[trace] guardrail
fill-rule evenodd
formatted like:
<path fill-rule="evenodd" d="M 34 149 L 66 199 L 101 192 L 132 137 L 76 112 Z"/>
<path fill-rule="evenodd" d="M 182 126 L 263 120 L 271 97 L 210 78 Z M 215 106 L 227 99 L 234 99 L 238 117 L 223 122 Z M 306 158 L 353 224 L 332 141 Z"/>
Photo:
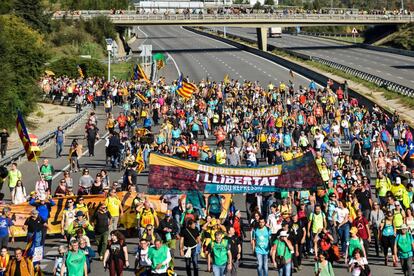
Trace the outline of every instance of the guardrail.
<path fill-rule="evenodd" d="M 318 57 L 308 55 L 285 49 L 281 47 L 277 47 L 273 45 L 268 44 L 268 51 L 277 50 L 282 51 L 287 53 L 293 56 L 300 58 L 304 60 L 312 60 L 330 67 L 336 69 L 340 70 L 346 73 L 367 81 L 371 82 L 390 91 L 395 92 L 408 97 L 414 98 L 414 89 L 399 84 L 382 78 L 338 63 Z M 227 34 L 228 37 L 237 38 L 243 41 L 250 43 L 256 44 L 258 42 L 256 40 L 228 33 Z M 222 31 L 217 30 L 213 29 L 212 32 L 222 33 Z"/>
<path fill-rule="evenodd" d="M 4 158 L 0 160 L 0 166 L 6 166 L 12 163 L 13 162 L 19 161 L 21 158 L 26 156 L 26 153 L 24 149 L 21 149 Z M 86 107 L 83 111 L 63 125 L 61 129 L 66 130 L 72 126 L 78 121 L 87 113 L 89 109 Z M 43 146 L 52 140 L 55 136 L 55 131 L 52 131 L 42 137 L 38 140 L 38 144 L 39 146 Z"/>
<path fill-rule="evenodd" d="M 367 81 L 371 82 L 379 86 L 391 91 L 396 92 L 402 95 L 414 98 L 414 89 L 407 87 L 391 81 L 386 80 L 382 78 L 347 66 L 328 60 L 318 57 L 312 57 L 311 60 L 316 61 L 322 64 L 329 66 L 329 67 L 343 71 L 346 73 Z"/>
<path fill-rule="evenodd" d="M 355 25 L 360 22 L 381 23 L 394 23 L 396 24 L 414 22 L 414 15 L 365 15 L 343 14 L 285 14 L 281 13 L 257 14 L 118 14 L 96 13 L 81 13 L 79 14 L 54 14 L 52 19 L 83 19 L 87 20 L 102 15 L 107 15 L 114 23 L 122 21 L 138 21 L 142 22 L 151 21 L 193 21 L 240 20 L 274 20 L 282 23 L 291 21 L 304 22 L 342 22 L 347 23 L 355 21 Z"/>

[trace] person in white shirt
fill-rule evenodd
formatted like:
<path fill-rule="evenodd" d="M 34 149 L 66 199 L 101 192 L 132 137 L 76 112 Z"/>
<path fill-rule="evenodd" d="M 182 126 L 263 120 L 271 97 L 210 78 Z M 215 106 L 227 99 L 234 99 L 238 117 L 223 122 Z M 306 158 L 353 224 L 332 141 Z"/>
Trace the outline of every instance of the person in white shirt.
<path fill-rule="evenodd" d="M 319 129 L 315 131 L 317 132 L 316 133 L 314 137 L 315 144 L 315 148 L 318 150 L 320 149 L 322 144 L 323 144 L 325 136 L 323 135 Z"/>
<path fill-rule="evenodd" d="M 278 211 L 278 207 L 276 204 L 272 204 L 270 208 L 271 213 L 268 216 L 267 222 L 266 225 L 270 230 L 271 234 L 271 244 L 276 240 L 278 231 L 282 229 L 282 223 L 283 219 L 281 219 L 280 212 Z"/>
<path fill-rule="evenodd" d="M 146 272 L 149 276 L 151 269 L 151 261 L 148 256 L 149 242 L 145 239 L 141 239 L 140 242 L 139 246 L 136 253 L 135 259 L 135 263 L 134 268 L 136 272 L 144 273 Z"/>
<path fill-rule="evenodd" d="M 334 225 L 337 229 L 338 236 L 341 241 L 341 252 L 345 253 L 348 241 L 349 241 L 349 232 L 350 228 L 349 223 L 349 211 L 348 209 L 344 207 L 344 203 L 342 201 L 338 201 L 338 207 L 336 207 L 334 211 L 332 216 L 334 219 Z"/>

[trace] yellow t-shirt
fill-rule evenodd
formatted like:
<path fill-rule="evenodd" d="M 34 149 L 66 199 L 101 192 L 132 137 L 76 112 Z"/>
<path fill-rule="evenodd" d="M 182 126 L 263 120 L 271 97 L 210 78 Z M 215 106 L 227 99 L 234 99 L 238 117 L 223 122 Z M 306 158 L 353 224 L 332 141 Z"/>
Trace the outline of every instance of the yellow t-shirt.
<path fill-rule="evenodd" d="M 107 207 L 109 212 L 112 217 L 115 217 L 119 216 L 120 212 L 119 207 L 121 205 L 121 201 L 118 198 L 114 197 L 109 197 L 105 200 L 105 204 Z"/>

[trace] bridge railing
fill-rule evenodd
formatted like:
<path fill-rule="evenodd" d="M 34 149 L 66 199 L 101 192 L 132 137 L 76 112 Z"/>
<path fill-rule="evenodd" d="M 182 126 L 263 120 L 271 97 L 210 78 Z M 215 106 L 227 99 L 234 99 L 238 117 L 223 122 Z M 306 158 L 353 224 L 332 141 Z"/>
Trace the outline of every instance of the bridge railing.
<path fill-rule="evenodd" d="M 81 18 L 87 20 L 100 15 L 106 15 L 115 22 L 120 21 L 161 21 L 169 20 L 174 21 L 193 20 L 195 21 L 204 20 L 208 21 L 213 20 L 274 20 L 289 21 L 293 20 L 302 21 L 354 21 L 352 20 L 358 21 L 381 22 L 385 21 L 394 22 L 410 22 L 414 21 L 414 15 L 363 15 L 341 14 L 285 14 L 281 13 L 273 14 L 204 14 L 170 14 L 166 15 L 162 14 L 111 14 L 110 11 L 80 11 L 79 14 L 56 13 L 53 17 L 55 19 L 61 19 L 65 18 L 72 19 L 79 19 Z"/>

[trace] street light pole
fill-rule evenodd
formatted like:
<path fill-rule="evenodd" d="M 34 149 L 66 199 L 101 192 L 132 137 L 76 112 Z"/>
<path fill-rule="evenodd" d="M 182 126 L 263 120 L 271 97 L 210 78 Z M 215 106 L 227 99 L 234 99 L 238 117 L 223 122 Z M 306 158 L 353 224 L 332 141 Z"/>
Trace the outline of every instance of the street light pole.
<path fill-rule="evenodd" d="M 113 48 L 112 43 L 113 45 L 113 41 L 112 38 L 108 38 L 106 39 L 105 39 L 107 44 L 108 58 L 108 82 L 110 82 L 111 78 L 110 67 L 111 63 L 111 55 Z"/>
<path fill-rule="evenodd" d="M 110 67 L 111 63 L 111 58 L 110 54 L 111 56 L 111 51 L 108 50 L 108 80 L 110 83 L 111 69 Z"/>

